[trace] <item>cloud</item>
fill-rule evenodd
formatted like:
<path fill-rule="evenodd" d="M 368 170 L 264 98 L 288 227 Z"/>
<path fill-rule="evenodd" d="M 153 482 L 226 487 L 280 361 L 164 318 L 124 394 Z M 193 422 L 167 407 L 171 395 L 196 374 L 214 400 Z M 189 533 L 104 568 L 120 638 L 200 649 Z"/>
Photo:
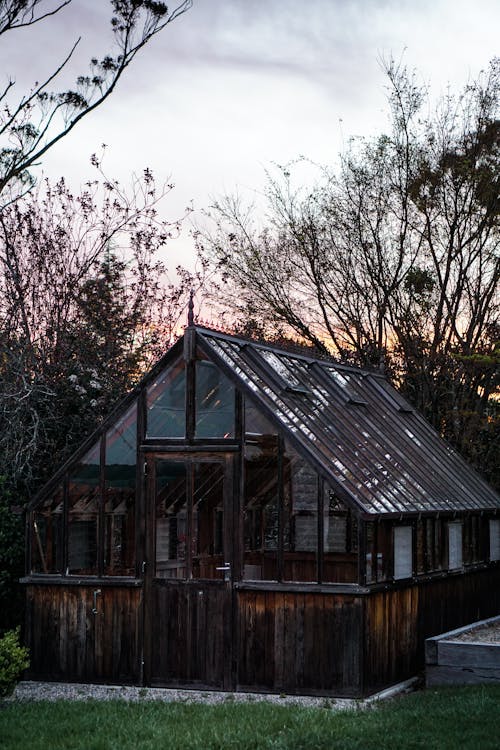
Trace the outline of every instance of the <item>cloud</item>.
<path fill-rule="evenodd" d="M 45 169 L 58 177 L 62 169 L 78 183 L 89 177 L 88 157 L 103 141 L 109 144 L 110 171 L 120 179 L 148 164 L 160 174 L 173 175 L 181 208 L 194 196 L 200 206 L 210 195 L 238 184 L 258 188 L 264 165 L 273 160 L 284 163 L 302 153 L 319 162 L 332 163 L 345 138 L 355 134 L 374 135 L 384 126 L 386 105 L 380 57 L 392 55 L 417 68 L 422 82 L 431 82 L 438 93 L 449 81 L 456 90 L 497 52 L 500 8 L 496 0 L 341 0 L 194 0 L 194 7 L 148 44 L 129 68 L 110 100 L 88 118 L 44 160 Z M 80 33 L 83 40 L 65 80 L 85 71 L 89 58 L 110 49 L 110 4 L 102 0 L 74 0 L 69 7 L 34 30 L 20 32 L 0 45 L 0 69 L 17 74 L 19 91 L 44 71 L 50 72 Z"/>

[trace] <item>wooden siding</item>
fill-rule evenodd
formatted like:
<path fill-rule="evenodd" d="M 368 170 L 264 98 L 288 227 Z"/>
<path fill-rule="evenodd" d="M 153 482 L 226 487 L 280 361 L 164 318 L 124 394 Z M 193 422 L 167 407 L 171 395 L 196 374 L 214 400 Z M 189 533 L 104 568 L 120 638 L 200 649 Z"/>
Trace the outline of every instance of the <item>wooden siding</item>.
<path fill-rule="evenodd" d="M 367 695 L 418 673 L 424 666 L 424 639 L 500 612 L 500 566 L 379 590 L 352 592 L 333 591 L 295 584 L 294 590 L 255 584 L 250 589 L 214 581 L 154 582 L 142 633 L 142 588 L 121 585 L 59 585 L 27 583 L 26 641 L 31 651 L 31 678 L 90 682 L 141 683 L 194 686 L 216 689 L 351 696 Z M 142 643 L 146 654 L 145 675 L 141 671 Z M 97 614 L 93 615 L 94 593 L 98 588 Z"/>
<path fill-rule="evenodd" d="M 141 590 L 133 587 L 76 586 L 46 585 L 27 586 L 26 642 L 30 650 L 31 664 L 29 678 L 88 682 L 90 681 L 131 683 L 140 681 L 139 623 Z M 101 590 L 96 598 L 97 614 L 93 614 L 95 590 Z"/>
<path fill-rule="evenodd" d="M 359 597 L 325 593 L 242 590 L 237 592 L 238 612 L 237 652 L 238 656 L 238 689 L 296 693 L 334 694 L 340 696 L 358 695 L 360 688 L 361 666 L 360 662 L 362 631 L 362 602 Z"/>
<path fill-rule="evenodd" d="M 364 649 L 364 679 L 363 692 L 368 693 L 415 675 L 418 670 L 418 649 L 419 635 L 417 629 L 419 602 L 419 587 L 415 586 L 378 592 L 365 598 Z"/>
<path fill-rule="evenodd" d="M 363 693 L 367 694 L 416 674 L 425 667 L 424 643 L 425 639 L 483 618 L 500 613 L 500 567 L 419 582 L 415 585 L 375 593 L 366 597 L 364 623 L 365 641 Z"/>
<path fill-rule="evenodd" d="M 151 640 L 150 649 L 150 680 L 152 685 L 187 685 L 231 689 L 230 678 L 231 661 L 230 657 L 231 639 L 230 627 L 231 619 L 231 593 L 229 587 L 219 582 L 199 581 L 161 583 L 155 580 L 152 590 L 151 616 L 146 627 Z"/>

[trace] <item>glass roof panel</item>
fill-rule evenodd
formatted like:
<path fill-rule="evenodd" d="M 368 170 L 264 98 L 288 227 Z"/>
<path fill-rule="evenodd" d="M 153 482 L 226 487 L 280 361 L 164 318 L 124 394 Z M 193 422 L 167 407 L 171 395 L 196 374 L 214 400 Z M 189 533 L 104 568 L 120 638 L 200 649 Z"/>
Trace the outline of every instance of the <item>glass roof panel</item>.
<path fill-rule="evenodd" d="M 404 413 L 411 414 L 415 411 L 410 404 L 399 394 L 397 390 L 384 380 L 369 375 L 369 379 L 372 384 L 385 401 L 398 411 Z"/>
<path fill-rule="evenodd" d="M 369 513 L 435 512 L 439 510 L 460 510 L 500 507 L 500 498 L 463 461 L 416 412 L 412 413 L 411 424 L 404 415 L 412 409 L 393 388 L 377 375 L 363 370 L 354 370 L 319 360 L 204 331 L 200 335 L 233 373 L 254 395 L 257 402 L 283 426 L 283 433 L 292 432 L 307 451 L 349 495 L 358 507 Z M 349 404 L 365 404 L 366 408 L 350 408 Z"/>

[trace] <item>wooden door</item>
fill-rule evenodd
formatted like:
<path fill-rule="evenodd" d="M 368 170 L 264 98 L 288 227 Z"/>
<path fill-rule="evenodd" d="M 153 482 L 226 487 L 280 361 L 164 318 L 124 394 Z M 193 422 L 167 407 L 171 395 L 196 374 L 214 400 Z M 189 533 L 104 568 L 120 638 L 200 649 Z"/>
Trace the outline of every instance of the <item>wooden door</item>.
<path fill-rule="evenodd" d="M 147 516 L 145 588 L 144 655 L 145 682 L 155 685 L 181 685 L 223 689 L 232 689 L 231 657 L 232 653 L 232 583 L 231 579 L 233 478 L 232 456 L 217 454 L 190 455 L 180 454 L 152 454 L 147 457 Z"/>

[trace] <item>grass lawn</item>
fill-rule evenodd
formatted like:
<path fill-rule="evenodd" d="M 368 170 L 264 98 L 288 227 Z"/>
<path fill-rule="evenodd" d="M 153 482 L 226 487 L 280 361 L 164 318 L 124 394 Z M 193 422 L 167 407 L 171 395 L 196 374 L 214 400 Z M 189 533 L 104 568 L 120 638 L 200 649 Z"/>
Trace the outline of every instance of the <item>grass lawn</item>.
<path fill-rule="evenodd" d="M 236 703 L 231 701 L 215 706 L 183 703 L 169 704 L 150 702 L 129 703 L 120 701 L 104 702 L 17 702 L 0 704 L 0 748 L 7 750 L 141 750 L 178 749 L 217 750 L 226 748 L 242 750 L 286 749 L 399 750 L 409 748 L 463 750 L 497 750 L 500 746 L 500 686 L 435 689 L 413 693 L 365 710 L 336 713 L 329 708 L 306 708 L 259 703 Z"/>

